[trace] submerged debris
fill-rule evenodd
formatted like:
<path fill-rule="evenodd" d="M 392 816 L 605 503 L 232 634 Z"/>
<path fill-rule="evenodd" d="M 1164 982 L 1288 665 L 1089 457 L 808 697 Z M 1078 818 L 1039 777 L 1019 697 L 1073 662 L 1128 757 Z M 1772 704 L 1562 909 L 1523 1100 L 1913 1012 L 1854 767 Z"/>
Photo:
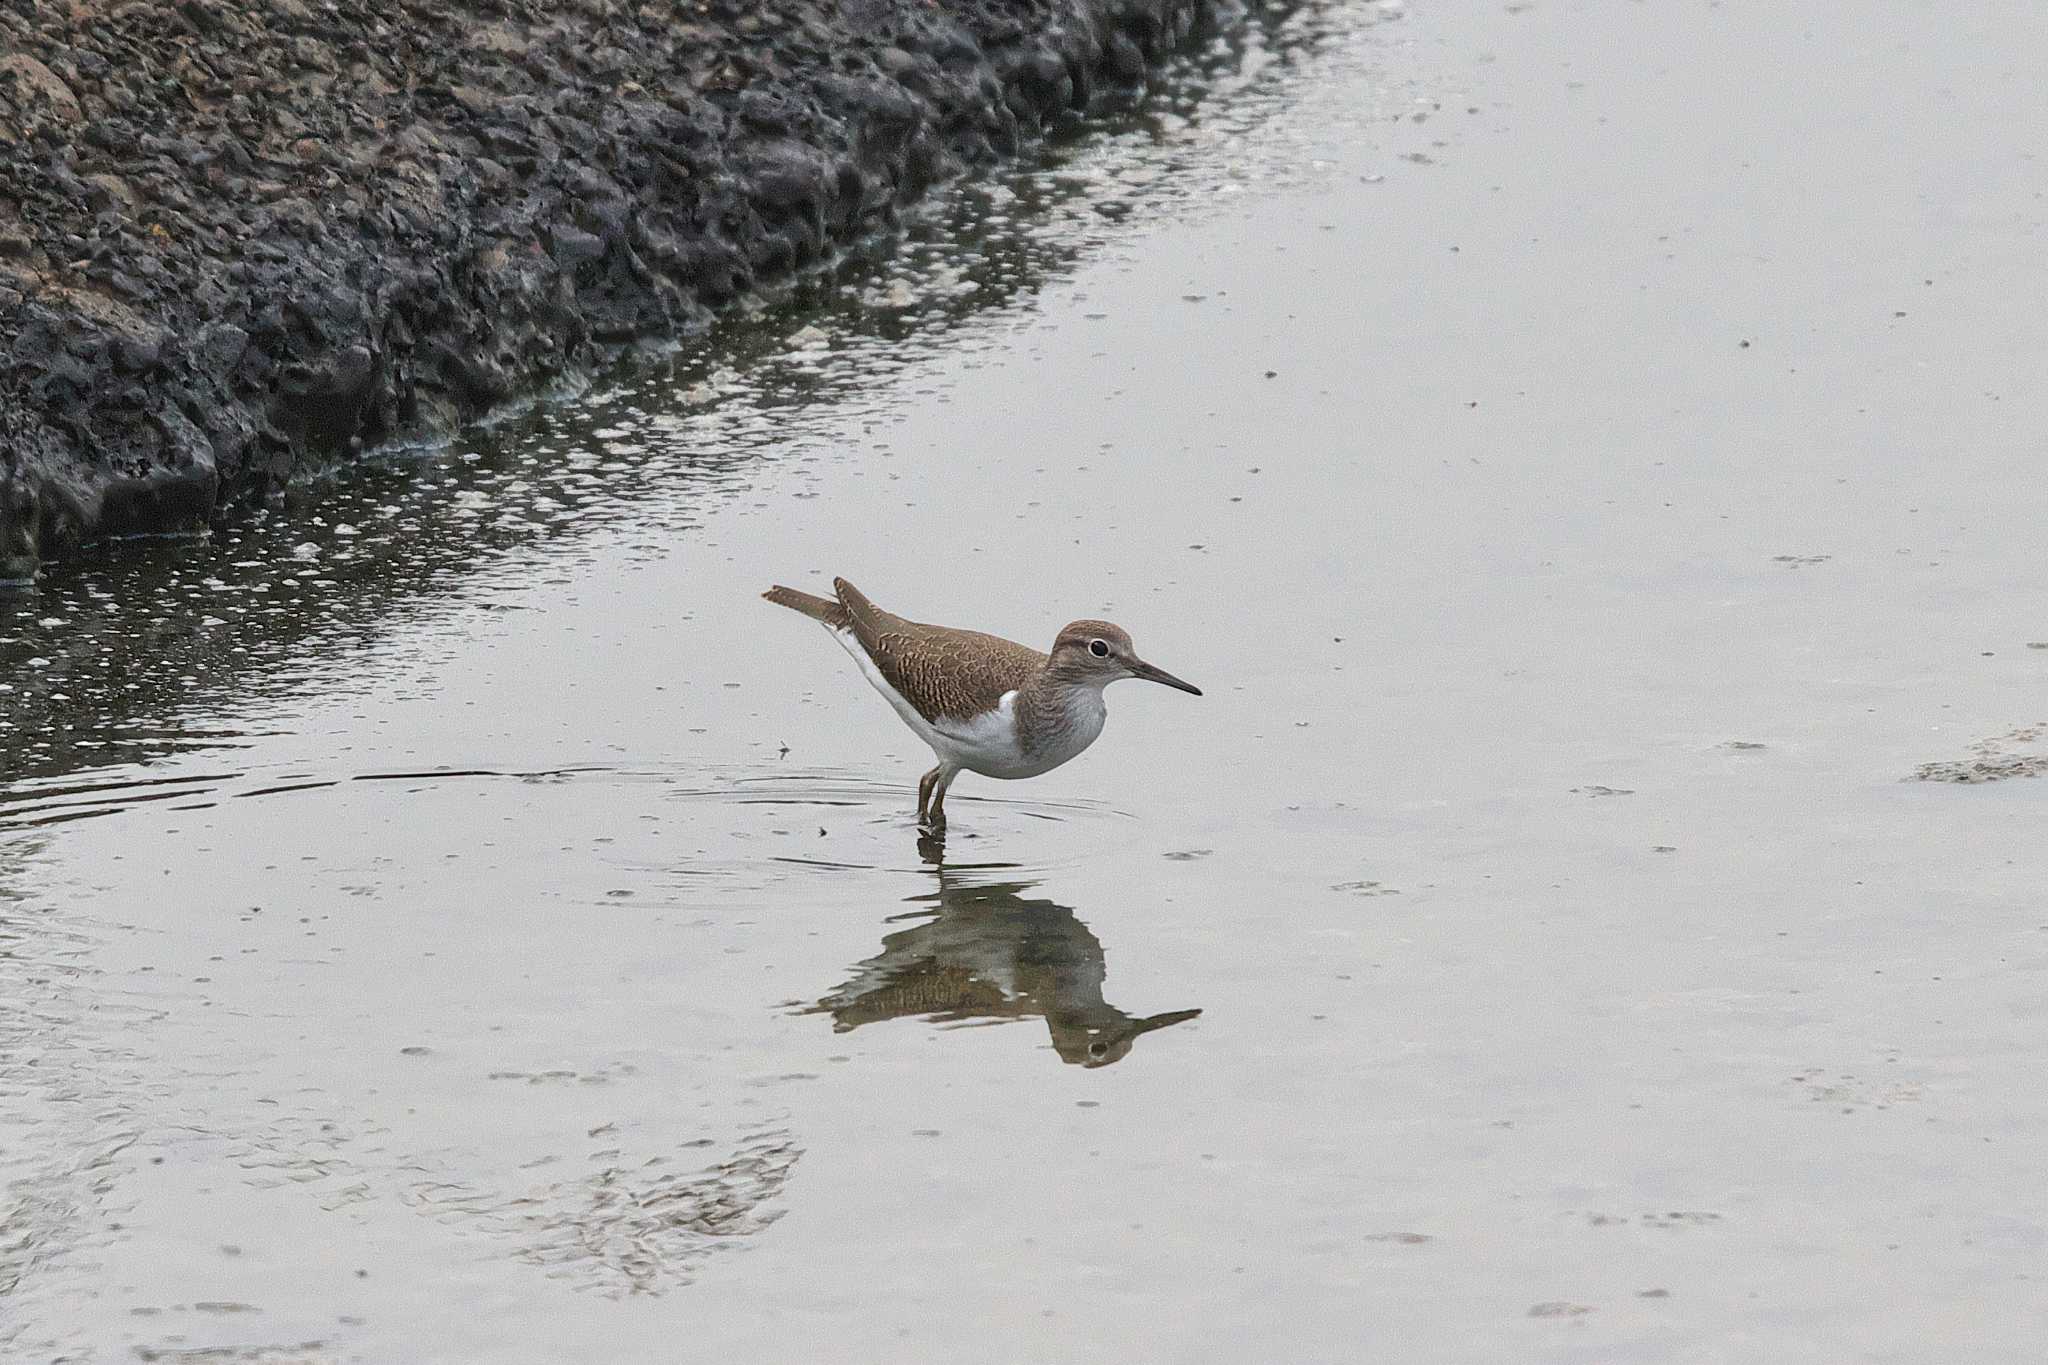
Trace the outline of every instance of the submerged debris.
<path fill-rule="evenodd" d="M 1971 746 L 1971 756 L 1962 760 L 1929 762 L 1919 766 L 1908 780 L 1957 783 L 1985 783 L 2017 778 L 2048 775 L 2048 720 L 2016 729 L 2004 735 L 1980 741 Z"/>

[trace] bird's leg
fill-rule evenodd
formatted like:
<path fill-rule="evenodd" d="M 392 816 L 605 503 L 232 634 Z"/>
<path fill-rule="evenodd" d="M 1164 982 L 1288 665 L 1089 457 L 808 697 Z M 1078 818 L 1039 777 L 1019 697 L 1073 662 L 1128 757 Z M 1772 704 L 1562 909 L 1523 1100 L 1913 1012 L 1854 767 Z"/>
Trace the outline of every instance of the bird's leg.
<path fill-rule="evenodd" d="M 959 770 L 942 766 L 932 775 L 936 778 L 931 792 L 928 807 L 923 816 L 923 824 L 926 829 L 935 833 L 943 831 L 946 825 L 943 804 L 949 785 Z"/>
<path fill-rule="evenodd" d="M 932 788 L 939 777 L 941 771 L 940 767 L 935 767 L 920 778 L 918 793 L 917 815 L 920 826 L 926 822 Z"/>

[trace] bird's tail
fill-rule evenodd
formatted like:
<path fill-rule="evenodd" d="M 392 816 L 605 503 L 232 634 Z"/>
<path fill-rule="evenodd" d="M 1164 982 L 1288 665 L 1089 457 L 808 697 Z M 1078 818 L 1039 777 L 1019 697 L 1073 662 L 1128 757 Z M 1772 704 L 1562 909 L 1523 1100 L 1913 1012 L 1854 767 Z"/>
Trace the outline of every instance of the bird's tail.
<path fill-rule="evenodd" d="M 850 623 L 847 611 L 839 602 L 778 585 L 761 595 L 765 600 L 789 608 L 820 622 L 835 630 L 845 629 Z"/>

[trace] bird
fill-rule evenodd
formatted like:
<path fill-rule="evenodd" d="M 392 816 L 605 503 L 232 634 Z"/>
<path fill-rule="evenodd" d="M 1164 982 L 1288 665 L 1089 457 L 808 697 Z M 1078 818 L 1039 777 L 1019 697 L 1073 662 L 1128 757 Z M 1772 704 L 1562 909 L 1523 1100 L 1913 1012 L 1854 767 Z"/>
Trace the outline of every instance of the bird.
<path fill-rule="evenodd" d="M 1102 693 L 1108 684 L 1126 678 L 1144 679 L 1199 696 L 1201 689 L 1139 658 L 1125 629 L 1101 619 L 1077 619 L 1059 630 L 1049 654 L 991 634 L 914 622 L 882 610 L 843 577 L 833 579 L 833 599 L 777 585 L 762 596 L 825 625 L 907 725 L 933 750 L 938 763 L 919 782 L 917 812 L 920 826 L 933 834 L 945 830 L 944 800 L 952 782 L 962 770 L 1009 781 L 1038 776 L 1076 757 L 1099 736 L 1107 715 Z"/>
<path fill-rule="evenodd" d="M 941 865 L 938 892 L 911 898 L 931 907 L 927 922 L 886 935 L 880 953 L 856 965 L 852 979 L 800 1012 L 831 1014 L 835 1033 L 886 1020 L 920 1016 L 948 1025 L 1042 1017 L 1060 1060 L 1090 1069 L 1113 1064 L 1129 1054 L 1138 1037 L 1199 1017 L 1201 1009 L 1184 1009 L 1138 1017 L 1104 1001 L 1106 973 L 1104 945 L 1068 906 L 1024 895 L 1036 885 L 1028 881 L 982 884 Z"/>

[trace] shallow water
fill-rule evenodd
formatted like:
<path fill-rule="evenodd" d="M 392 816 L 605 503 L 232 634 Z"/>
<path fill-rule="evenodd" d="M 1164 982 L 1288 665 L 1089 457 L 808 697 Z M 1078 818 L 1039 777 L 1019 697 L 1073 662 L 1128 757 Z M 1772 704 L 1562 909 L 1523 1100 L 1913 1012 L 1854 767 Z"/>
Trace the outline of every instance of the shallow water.
<path fill-rule="evenodd" d="M 1623 1361 L 2036 1359 L 2048 1317 L 2042 1028 L 2048 1024 L 2048 784 L 2016 775 L 2048 749 L 2040 419 L 2048 330 L 2035 302 L 2045 202 L 2027 128 L 2048 68 L 2043 22 L 2020 8 L 1539 6 L 1310 12 L 1188 71 L 1147 111 L 991 188 L 964 190 L 896 252 L 857 261 L 632 380 L 510 420 L 481 439 L 335 483 L 223 542 L 131 545 L 4 603 L 10 773 L 0 819 L 0 1355 L 27 1360 L 585 1360 L 956 1359 Z M 819 630 L 754 594 L 839 573 L 905 614 L 1044 641 L 1069 616 L 1107 614 L 1207 696 L 1119 685 L 1105 737 L 1080 761 L 1024 785 L 962 779 L 943 850 L 911 827 L 919 748 Z"/>

